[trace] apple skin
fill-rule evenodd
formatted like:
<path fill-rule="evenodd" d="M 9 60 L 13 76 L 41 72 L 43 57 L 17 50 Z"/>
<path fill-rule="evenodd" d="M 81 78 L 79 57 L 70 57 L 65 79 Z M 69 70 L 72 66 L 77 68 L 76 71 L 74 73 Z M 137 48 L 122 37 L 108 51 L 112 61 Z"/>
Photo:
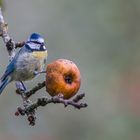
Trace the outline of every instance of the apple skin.
<path fill-rule="evenodd" d="M 81 77 L 80 72 L 78 68 L 75 63 L 69 60 L 63 59 L 58 59 L 53 62 L 47 65 L 46 72 L 46 90 L 51 96 L 55 96 L 60 94 L 64 96 L 63 97 L 64 99 L 68 99 L 74 96 L 78 91 L 80 87 L 81 83 Z"/>

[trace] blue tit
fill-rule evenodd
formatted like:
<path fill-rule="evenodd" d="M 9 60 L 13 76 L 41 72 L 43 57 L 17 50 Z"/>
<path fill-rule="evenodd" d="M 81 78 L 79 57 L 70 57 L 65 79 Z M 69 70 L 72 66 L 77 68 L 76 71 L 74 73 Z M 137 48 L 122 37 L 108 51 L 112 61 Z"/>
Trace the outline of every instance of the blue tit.
<path fill-rule="evenodd" d="M 41 72 L 42 72 L 45 65 L 46 60 L 47 56 L 47 50 L 45 46 L 44 40 L 42 36 L 36 33 L 33 33 L 22 48 L 19 51 L 15 56 L 8 66 L 3 76 L 1 77 L 0 82 L 0 95 L 4 89 L 7 85 L 9 83 L 13 81 L 24 81 L 29 80 L 33 78 Z"/>

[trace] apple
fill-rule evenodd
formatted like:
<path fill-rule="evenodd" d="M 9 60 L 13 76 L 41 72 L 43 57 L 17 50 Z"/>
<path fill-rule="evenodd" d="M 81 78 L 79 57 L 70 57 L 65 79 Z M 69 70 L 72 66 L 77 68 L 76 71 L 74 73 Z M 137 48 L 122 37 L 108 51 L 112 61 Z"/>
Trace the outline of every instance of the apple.
<path fill-rule="evenodd" d="M 69 60 L 63 59 L 58 59 L 53 62 L 47 65 L 46 72 L 46 90 L 51 96 L 62 95 L 64 99 L 68 99 L 75 95 L 78 91 L 80 87 L 81 81 L 81 77 L 80 72 L 78 68 L 75 63 Z"/>

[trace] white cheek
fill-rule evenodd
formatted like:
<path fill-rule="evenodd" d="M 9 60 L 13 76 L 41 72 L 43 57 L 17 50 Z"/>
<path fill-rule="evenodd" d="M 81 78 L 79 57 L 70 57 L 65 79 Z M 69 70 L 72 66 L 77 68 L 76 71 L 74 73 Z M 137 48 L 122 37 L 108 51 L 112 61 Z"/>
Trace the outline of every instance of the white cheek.
<path fill-rule="evenodd" d="M 40 45 L 36 44 L 35 45 L 31 45 L 30 48 L 33 49 L 39 50 L 40 49 Z"/>
<path fill-rule="evenodd" d="M 29 42 L 29 46 L 32 50 L 33 49 L 39 50 L 40 48 L 40 44 L 36 44 L 31 42 L 30 44 Z"/>

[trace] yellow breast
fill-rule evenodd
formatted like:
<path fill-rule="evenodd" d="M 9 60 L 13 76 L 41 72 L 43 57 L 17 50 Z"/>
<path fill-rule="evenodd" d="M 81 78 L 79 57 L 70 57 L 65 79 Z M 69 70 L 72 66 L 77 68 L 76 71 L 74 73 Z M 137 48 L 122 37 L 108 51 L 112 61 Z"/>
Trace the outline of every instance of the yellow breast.
<path fill-rule="evenodd" d="M 32 57 L 33 56 L 39 59 L 43 59 L 47 57 L 48 53 L 47 54 L 47 50 L 45 51 L 35 51 L 32 53 Z"/>

